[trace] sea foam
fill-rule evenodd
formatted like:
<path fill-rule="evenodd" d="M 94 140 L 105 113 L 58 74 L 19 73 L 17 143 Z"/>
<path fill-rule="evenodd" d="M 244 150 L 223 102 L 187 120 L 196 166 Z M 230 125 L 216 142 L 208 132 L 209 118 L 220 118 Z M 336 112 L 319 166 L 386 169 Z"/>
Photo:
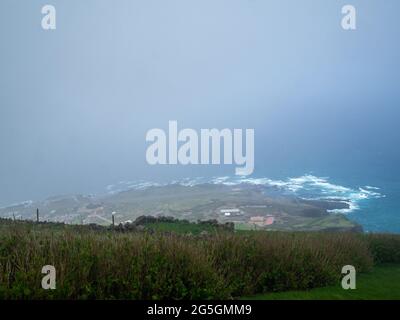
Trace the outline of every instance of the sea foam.
<path fill-rule="evenodd" d="M 328 212 L 346 214 L 354 211 L 360 209 L 360 204 L 367 200 L 385 197 L 386 196 L 378 192 L 379 188 L 374 186 L 366 186 L 355 188 L 344 186 L 330 182 L 328 178 L 308 174 L 301 176 L 275 180 L 266 177 L 250 178 L 251 177 L 223 176 L 218 176 L 210 178 L 201 177 L 180 179 L 164 183 L 145 181 L 120 181 L 119 183 L 107 186 L 107 193 L 112 194 L 129 190 L 143 190 L 152 187 L 157 187 L 175 184 L 190 187 L 206 183 L 226 185 L 231 186 L 243 184 L 262 186 L 266 188 L 274 188 L 285 194 L 298 197 L 307 200 L 317 200 L 341 202 L 347 204 L 349 208 L 328 210 Z"/>

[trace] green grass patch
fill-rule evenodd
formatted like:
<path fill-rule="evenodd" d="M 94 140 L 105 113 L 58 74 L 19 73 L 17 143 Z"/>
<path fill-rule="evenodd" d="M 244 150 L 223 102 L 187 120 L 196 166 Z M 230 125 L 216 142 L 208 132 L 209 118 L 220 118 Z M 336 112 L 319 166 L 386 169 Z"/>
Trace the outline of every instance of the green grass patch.
<path fill-rule="evenodd" d="M 339 282 L 337 285 L 313 289 L 306 291 L 292 291 L 272 293 L 257 295 L 243 298 L 243 299 L 266 300 L 383 300 L 400 300 L 400 265 L 398 264 L 394 265 L 390 264 L 388 265 L 375 266 L 372 272 L 357 275 L 356 280 L 357 288 L 353 290 L 344 290 Z"/>

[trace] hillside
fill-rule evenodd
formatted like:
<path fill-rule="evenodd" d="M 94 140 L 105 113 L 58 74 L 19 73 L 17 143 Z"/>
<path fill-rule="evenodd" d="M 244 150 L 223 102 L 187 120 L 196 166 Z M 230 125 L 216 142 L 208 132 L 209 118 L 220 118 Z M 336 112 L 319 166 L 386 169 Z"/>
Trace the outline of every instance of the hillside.
<path fill-rule="evenodd" d="M 358 232 L 362 231 L 362 227 L 356 223 L 347 219 L 344 215 L 329 213 L 330 210 L 347 208 L 348 204 L 342 201 L 329 200 L 305 200 L 282 193 L 279 189 L 248 184 L 233 185 L 213 184 L 206 183 L 193 186 L 175 184 L 128 190 L 106 195 L 90 196 L 77 195 L 53 197 L 43 201 L 22 203 L 0 209 L 0 217 L 36 220 L 36 208 L 39 208 L 41 221 L 63 222 L 73 224 L 91 224 L 110 225 L 113 212 L 117 224 L 133 221 L 140 216 L 168 216 L 194 222 L 200 220 L 216 220 L 221 223 L 233 223 L 239 230 L 274 230 L 297 231 L 351 231 Z"/>
<path fill-rule="evenodd" d="M 270 232 L 260 231 L 234 232 L 229 226 L 211 222 L 195 224 L 183 221 L 164 221 L 141 218 L 139 222 L 126 225 L 103 227 L 96 225 L 67 225 L 59 223 L 36 223 L 25 221 L 0 220 L 0 299 L 208 299 L 229 299 L 266 293 L 293 290 L 304 290 L 338 284 L 342 276 L 341 270 L 344 265 L 352 264 L 360 274 L 367 273 L 376 265 L 384 263 L 400 263 L 400 235 L 376 235 L 345 233 L 293 232 Z M 53 265 L 57 271 L 57 290 L 45 290 L 41 289 L 42 269 L 44 265 Z"/>

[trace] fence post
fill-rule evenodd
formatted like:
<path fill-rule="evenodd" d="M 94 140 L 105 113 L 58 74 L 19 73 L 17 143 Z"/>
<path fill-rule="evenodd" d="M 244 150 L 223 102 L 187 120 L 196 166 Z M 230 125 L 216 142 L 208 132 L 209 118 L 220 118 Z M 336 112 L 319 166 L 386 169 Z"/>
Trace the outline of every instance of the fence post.
<path fill-rule="evenodd" d="M 115 216 L 116 212 L 112 212 L 112 224 L 113 228 L 115 225 Z"/>

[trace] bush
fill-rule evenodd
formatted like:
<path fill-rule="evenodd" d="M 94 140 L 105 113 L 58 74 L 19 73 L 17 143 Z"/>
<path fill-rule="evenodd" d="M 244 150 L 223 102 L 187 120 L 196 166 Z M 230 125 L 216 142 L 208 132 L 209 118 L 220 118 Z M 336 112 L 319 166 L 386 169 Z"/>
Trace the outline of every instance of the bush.
<path fill-rule="evenodd" d="M 344 265 L 353 264 L 359 272 L 367 271 L 371 269 L 373 261 L 366 244 L 351 234 L 274 233 L 260 233 L 248 236 L 225 235 L 212 242 L 212 254 L 215 260 L 215 267 L 223 277 L 225 282 L 233 296 L 249 295 L 260 292 L 279 291 L 293 289 L 307 289 L 315 287 L 325 286 L 339 280 L 341 276 L 341 270 Z"/>
<path fill-rule="evenodd" d="M 398 240 L 381 236 L 367 238 L 352 234 L 344 234 L 256 232 L 247 234 L 220 233 L 199 237 L 173 234 L 102 231 L 64 226 L 53 228 L 39 224 L 11 223 L 5 228 L 0 226 L 0 298 L 7 299 L 226 299 L 238 296 L 293 289 L 306 289 L 328 285 L 340 280 L 342 266 L 349 264 L 354 265 L 358 272 L 369 271 L 373 262 L 371 250 L 378 261 L 398 260 Z M 57 271 L 57 290 L 45 290 L 41 289 L 42 267 L 49 264 L 55 266 Z"/>
<path fill-rule="evenodd" d="M 369 234 L 364 236 L 366 238 L 371 252 L 373 256 L 376 263 L 400 263 L 400 235 L 388 234 Z"/>

